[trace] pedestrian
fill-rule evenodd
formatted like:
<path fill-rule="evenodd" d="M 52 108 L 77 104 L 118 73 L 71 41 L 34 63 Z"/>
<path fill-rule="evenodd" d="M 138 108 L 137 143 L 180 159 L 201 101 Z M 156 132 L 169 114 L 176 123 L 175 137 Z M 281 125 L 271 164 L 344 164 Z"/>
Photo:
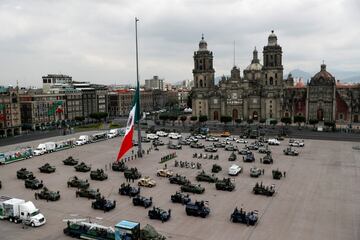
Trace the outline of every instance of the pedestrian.
<path fill-rule="evenodd" d="M 260 158 L 260 163 L 262 163 L 262 158 Z"/>
<path fill-rule="evenodd" d="M 105 164 L 105 171 L 107 171 L 107 164 Z"/>
<path fill-rule="evenodd" d="M 135 157 L 131 156 L 131 160 L 133 160 L 133 158 Z"/>
<path fill-rule="evenodd" d="M 36 191 L 34 195 L 36 200 L 38 199 L 38 193 L 37 195 Z"/>
<path fill-rule="evenodd" d="M 134 177 L 132 177 L 132 181 L 134 184 Z"/>
<path fill-rule="evenodd" d="M 167 169 L 167 164 L 165 164 L 165 169 Z"/>
<path fill-rule="evenodd" d="M 283 176 L 284 174 L 284 178 L 286 178 L 286 171 L 284 171 Z"/>
<path fill-rule="evenodd" d="M 265 169 L 262 169 L 262 173 L 264 176 Z"/>
<path fill-rule="evenodd" d="M 134 150 L 132 150 L 132 154 L 134 154 Z"/>
<path fill-rule="evenodd" d="M 111 169 L 111 163 L 109 163 L 109 169 Z"/>

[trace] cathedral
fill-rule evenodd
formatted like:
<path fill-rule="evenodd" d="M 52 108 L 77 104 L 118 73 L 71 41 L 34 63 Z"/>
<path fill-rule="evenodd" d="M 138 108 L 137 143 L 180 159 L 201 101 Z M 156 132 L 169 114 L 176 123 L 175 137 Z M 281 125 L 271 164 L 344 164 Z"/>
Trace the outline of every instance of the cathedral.
<path fill-rule="evenodd" d="M 306 121 L 313 120 L 324 122 L 355 123 L 359 121 L 360 97 L 360 84 L 340 84 L 326 69 L 326 65 L 322 63 L 320 71 L 306 85 L 299 83 L 295 83 L 290 73 L 285 79 L 283 73 L 282 48 L 278 43 L 277 37 L 272 30 L 268 38 L 268 43 L 263 49 L 263 66 L 259 61 L 257 48 L 254 49 L 251 63 L 243 71 L 243 75 L 238 67 L 233 66 L 230 77 L 223 76 L 217 85 L 215 85 L 215 70 L 213 64 L 213 52 L 209 51 L 203 36 L 199 44 L 199 48 L 194 54 L 194 67 L 193 71 L 194 83 L 192 90 L 192 107 L 194 116 L 206 115 L 209 120 L 220 120 L 221 116 L 231 116 L 233 121 L 238 119 L 243 120 L 264 121 L 279 120 L 284 117 L 304 116 Z"/>

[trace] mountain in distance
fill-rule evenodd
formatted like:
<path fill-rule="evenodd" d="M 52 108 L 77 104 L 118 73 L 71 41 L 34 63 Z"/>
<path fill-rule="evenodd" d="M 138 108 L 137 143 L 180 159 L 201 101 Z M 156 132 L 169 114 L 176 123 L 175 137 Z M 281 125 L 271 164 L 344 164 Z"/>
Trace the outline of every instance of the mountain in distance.
<path fill-rule="evenodd" d="M 348 71 L 338 70 L 334 70 L 330 72 L 334 77 L 335 75 L 336 80 L 340 80 L 341 82 L 352 83 L 360 83 L 360 72 Z M 309 80 L 317 73 L 310 73 L 300 69 L 295 69 L 291 71 L 290 72 L 294 78 L 301 78 L 305 81 Z"/>
<path fill-rule="evenodd" d="M 295 69 L 289 72 L 292 74 L 293 78 L 301 78 L 305 81 L 310 80 L 313 75 L 312 74 L 307 72 L 300 69 Z M 284 76 L 285 77 L 287 77 L 288 74 Z"/>

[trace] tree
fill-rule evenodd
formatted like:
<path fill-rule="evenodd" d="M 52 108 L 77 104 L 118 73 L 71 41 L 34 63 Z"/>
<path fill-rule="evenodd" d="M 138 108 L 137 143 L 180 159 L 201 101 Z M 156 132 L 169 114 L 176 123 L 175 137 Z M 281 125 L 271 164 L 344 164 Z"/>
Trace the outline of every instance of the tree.
<path fill-rule="evenodd" d="M 327 121 L 323 123 L 325 124 L 324 125 L 332 129 L 332 131 L 335 131 L 336 127 L 336 123 L 333 121 Z"/>
<path fill-rule="evenodd" d="M 232 117 L 230 116 L 221 116 L 220 121 L 224 123 L 225 123 L 225 125 L 229 122 L 233 121 L 232 120 Z"/>
<path fill-rule="evenodd" d="M 316 123 L 317 125 L 319 121 L 316 119 L 310 119 L 309 122 L 309 124 L 313 125 L 315 128 Z"/>
<path fill-rule="evenodd" d="M 235 120 L 237 127 L 239 123 L 240 125 L 242 121 L 242 119 L 237 119 Z"/>
<path fill-rule="evenodd" d="M 175 122 L 178 118 L 178 115 L 172 114 L 169 116 L 169 120 L 172 121 L 172 122 L 173 127 Z"/>
<path fill-rule="evenodd" d="M 247 122 L 248 124 L 252 124 L 254 122 L 253 119 L 248 119 Z"/>
<path fill-rule="evenodd" d="M 102 120 L 100 119 L 105 119 L 108 115 L 108 113 L 106 112 L 97 112 L 95 113 L 91 113 L 89 116 L 89 117 L 98 121 Z"/>
<path fill-rule="evenodd" d="M 266 119 L 260 119 L 260 121 L 259 122 L 263 124 L 266 122 Z"/>
<path fill-rule="evenodd" d="M 165 125 L 165 122 L 169 119 L 169 115 L 167 113 L 163 113 L 159 115 L 159 119 L 163 121 L 163 125 Z"/>
<path fill-rule="evenodd" d="M 85 120 L 86 119 L 82 116 L 76 116 L 74 119 L 77 121 L 81 122 Z"/>
<path fill-rule="evenodd" d="M 184 127 L 185 127 L 185 121 L 187 120 L 187 116 L 183 115 L 181 117 L 180 115 L 180 120 L 181 120 Z"/>
<path fill-rule="evenodd" d="M 300 123 L 305 122 L 305 117 L 303 116 L 294 116 L 294 123 Z"/>
<path fill-rule="evenodd" d="M 193 121 L 197 121 L 198 117 L 196 116 L 191 116 L 190 120 Z"/>
<path fill-rule="evenodd" d="M 275 126 L 278 122 L 278 121 L 274 119 L 270 121 L 270 125 L 271 125 Z"/>
<path fill-rule="evenodd" d="M 290 117 L 282 117 L 281 120 L 281 122 L 287 125 L 287 124 L 291 124 L 291 122 L 292 122 Z"/>
<path fill-rule="evenodd" d="M 199 115 L 199 122 L 202 123 L 206 122 L 208 119 L 209 118 L 205 115 L 201 115 L 200 117 Z"/>

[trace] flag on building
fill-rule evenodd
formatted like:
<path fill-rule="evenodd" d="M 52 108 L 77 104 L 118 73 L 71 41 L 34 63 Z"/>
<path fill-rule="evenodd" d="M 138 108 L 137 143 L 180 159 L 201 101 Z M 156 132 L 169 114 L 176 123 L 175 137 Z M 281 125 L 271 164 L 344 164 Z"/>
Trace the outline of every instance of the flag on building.
<path fill-rule="evenodd" d="M 139 121 L 140 113 L 140 109 L 139 104 L 140 100 L 139 98 L 140 94 L 139 89 L 139 85 L 138 83 L 137 87 L 133 100 L 132 108 L 129 114 L 129 117 L 127 123 L 126 131 L 117 157 L 117 161 L 118 161 L 125 155 L 127 151 L 133 147 L 133 142 L 134 124 L 138 122 Z"/>

